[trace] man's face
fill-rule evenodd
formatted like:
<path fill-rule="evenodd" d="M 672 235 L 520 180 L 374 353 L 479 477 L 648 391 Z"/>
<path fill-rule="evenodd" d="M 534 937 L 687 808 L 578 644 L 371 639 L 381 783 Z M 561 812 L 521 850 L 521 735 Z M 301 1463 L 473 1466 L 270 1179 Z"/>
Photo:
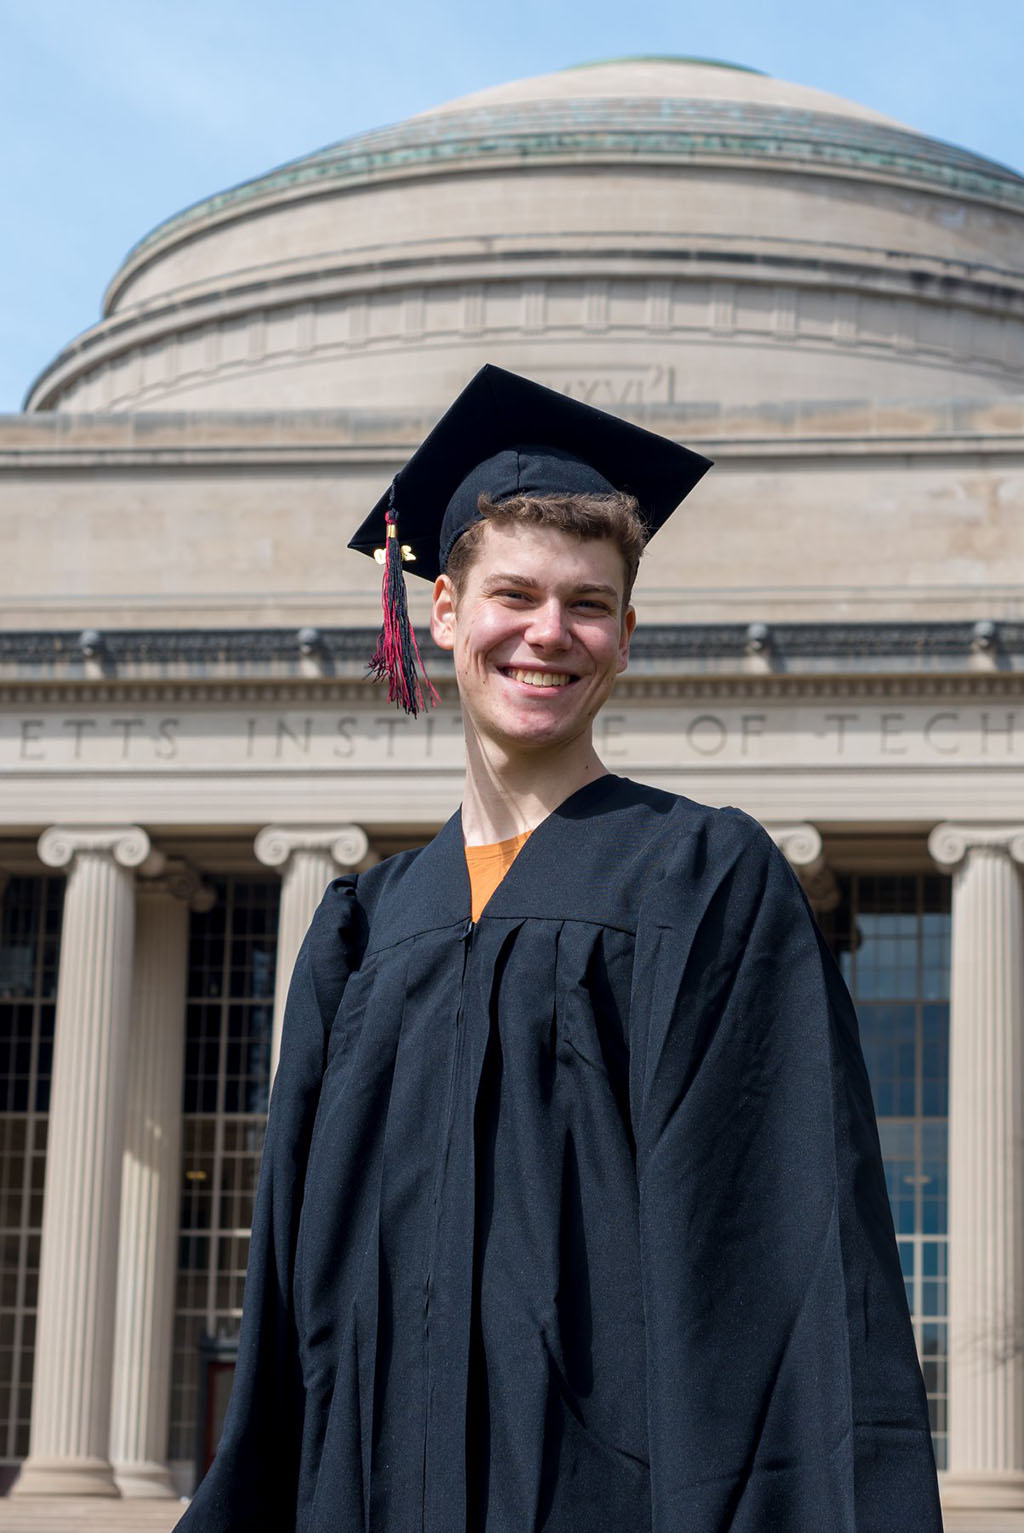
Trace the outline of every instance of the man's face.
<path fill-rule="evenodd" d="M 450 580 L 443 574 L 436 583 L 430 631 L 439 647 L 452 651 L 466 725 L 482 737 L 510 750 L 556 748 L 589 734 L 592 722 L 626 663 L 636 615 L 630 606 L 623 610 L 624 568 L 621 554 L 612 540 L 580 540 L 545 526 L 485 523 L 474 560 L 457 599 Z"/>

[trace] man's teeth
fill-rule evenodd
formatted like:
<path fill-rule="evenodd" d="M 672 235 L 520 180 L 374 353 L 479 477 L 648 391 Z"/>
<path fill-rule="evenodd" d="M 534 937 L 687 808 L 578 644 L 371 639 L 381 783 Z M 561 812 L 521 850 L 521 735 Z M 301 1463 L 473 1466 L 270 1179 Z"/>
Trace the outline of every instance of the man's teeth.
<path fill-rule="evenodd" d="M 557 687 L 566 685 L 572 679 L 567 673 L 548 673 L 537 671 L 530 671 L 519 669 L 510 669 L 509 673 L 513 679 L 528 685 L 537 686 Z"/>

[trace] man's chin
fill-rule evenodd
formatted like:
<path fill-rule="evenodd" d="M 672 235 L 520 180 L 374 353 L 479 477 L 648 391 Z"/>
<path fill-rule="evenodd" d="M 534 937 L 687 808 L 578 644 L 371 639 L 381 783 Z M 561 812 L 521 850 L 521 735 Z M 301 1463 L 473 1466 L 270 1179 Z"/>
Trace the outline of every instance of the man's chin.
<path fill-rule="evenodd" d="M 525 719 L 507 722 L 488 732 L 495 743 L 509 755 L 556 751 L 572 746 L 589 733 L 588 721 L 576 718 L 570 722 L 563 719 L 544 719 L 535 716 Z"/>

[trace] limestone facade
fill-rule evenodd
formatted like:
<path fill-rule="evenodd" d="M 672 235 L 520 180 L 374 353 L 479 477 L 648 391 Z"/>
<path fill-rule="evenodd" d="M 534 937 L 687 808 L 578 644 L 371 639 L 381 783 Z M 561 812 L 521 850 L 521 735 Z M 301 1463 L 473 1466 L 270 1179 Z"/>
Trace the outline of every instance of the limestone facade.
<path fill-rule="evenodd" d="M 858 879 L 928 880 L 946 890 L 952 951 L 934 995 L 949 996 L 949 1260 L 946 1496 L 952 1529 L 1024 1528 L 1024 1314 L 1020 1314 L 1024 872 L 1024 183 L 1018 176 L 837 99 L 734 69 L 648 60 L 514 83 L 323 152 L 178 215 L 138 245 L 112 283 L 103 321 L 67 347 L 31 389 L 27 413 L 0 421 L 0 882 L 66 875 L 37 1304 L 13 1304 L 17 1325 L 36 1324 L 30 1443 L 13 1496 L 0 1501 L 0 1529 L 90 1524 L 169 1527 L 192 1460 L 167 1450 L 179 1216 L 207 1173 L 182 1106 L 191 1010 L 214 1004 L 186 987 L 218 880 L 280 881 L 275 974 L 256 998 L 266 1033 L 237 1047 L 274 1056 L 291 960 L 326 881 L 430 836 L 457 806 L 463 765 L 457 699 L 446 657 L 427 653 L 442 704 L 416 723 L 393 711 L 363 678 L 377 614 L 377 567 L 344 551 L 347 536 L 476 365 L 494 360 L 706 450 L 718 466 L 649 550 L 636 591 L 640 622 L 631 663 L 598 724 L 598 747 L 609 768 L 710 803 L 738 803 L 770 828 L 823 920 L 871 927 L 845 905 Z M 222 1238 L 244 1245 L 245 1186 Z M 917 1225 L 900 1233 L 935 1252 L 947 1235 Z M 18 961 L 0 953 L 0 1017 Z M 247 1104 L 244 1133 L 257 1135 L 261 1109 Z"/>
<path fill-rule="evenodd" d="M 137 629 L 372 627 L 379 619 L 377 565 L 345 553 L 346 537 L 436 419 L 437 411 L 330 411 L 107 416 L 48 413 L 0 419 L 0 541 L 5 553 L 0 631 L 61 631 Z M 647 623 L 783 621 L 1019 620 L 1024 613 L 1024 393 L 1001 401 L 797 401 L 747 409 L 729 404 L 630 411 L 631 418 L 700 448 L 717 462 L 696 500 L 663 529 L 639 571 L 638 598 Z M 65 656 L 83 679 L 103 677 L 103 658 L 68 648 Z M 430 588 L 414 580 L 409 593 L 414 612 L 424 616 Z M 299 674 L 319 674 L 315 655 Z"/>

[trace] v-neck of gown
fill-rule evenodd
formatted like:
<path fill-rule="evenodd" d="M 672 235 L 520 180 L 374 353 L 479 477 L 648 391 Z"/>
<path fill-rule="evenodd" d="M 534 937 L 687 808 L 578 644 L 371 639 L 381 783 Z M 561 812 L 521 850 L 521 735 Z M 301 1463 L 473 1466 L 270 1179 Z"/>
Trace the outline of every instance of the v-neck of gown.
<path fill-rule="evenodd" d="M 460 807 L 428 846 L 410 855 L 410 862 L 403 867 L 400 898 L 390 899 L 388 889 L 382 890 L 368 953 L 431 930 L 471 924 L 471 894 Z M 579 821 L 615 809 L 625 780 L 608 773 L 572 793 L 535 828 L 488 903 L 483 917 L 536 915 L 556 919 L 565 911 L 565 891 L 558 879 L 538 879 L 534 875 L 539 866 L 551 870 L 557 866 L 559 845 L 574 839 Z M 565 853 L 571 862 L 574 853 L 567 843 Z"/>
<path fill-rule="evenodd" d="M 489 901 L 510 869 L 531 835 L 531 829 L 496 842 L 464 847 L 471 888 L 471 918 L 474 923 L 479 920 Z"/>
<path fill-rule="evenodd" d="M 512 913 L 510 909 L 497 909 L 510 896 L 515 901 L 518 870 L 528 881 L 533 859 L 523 865 L 523 858 L 539 845 L 538 856 L 543 857 L 551 839 L 557 837 L 559 823 L 578 818 L 579 814 L 592 812 L 602 788 L 606 791 L 621 780 L 611 774 L 606 774 L 576 790 L 551 811 L 531 830 L 519 837 L 513 837 L 479 848 L 467 848 L 463 839 L 463 856 L 469 888 L 470 920 L 474 921 L 490 915 Z M 515 853 L 483 903 L 478 916 L 472 915 L 472 890 L 468 867 L 468 852 L 495 849 L 516 841 L 520 843 Z M 455 817 L 462 837 L 461 807 Z"/>

